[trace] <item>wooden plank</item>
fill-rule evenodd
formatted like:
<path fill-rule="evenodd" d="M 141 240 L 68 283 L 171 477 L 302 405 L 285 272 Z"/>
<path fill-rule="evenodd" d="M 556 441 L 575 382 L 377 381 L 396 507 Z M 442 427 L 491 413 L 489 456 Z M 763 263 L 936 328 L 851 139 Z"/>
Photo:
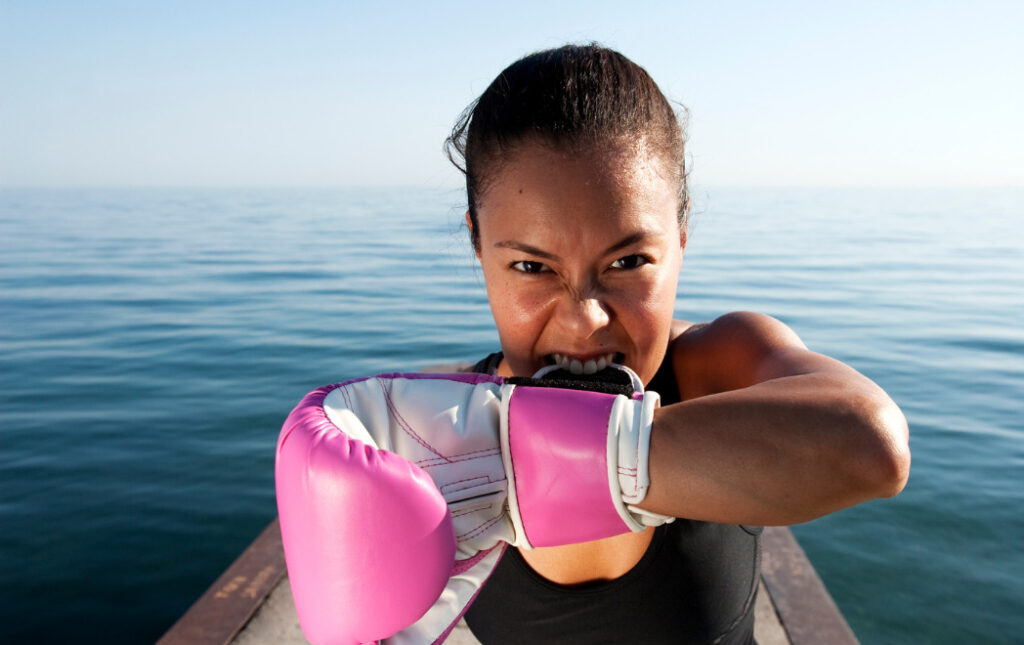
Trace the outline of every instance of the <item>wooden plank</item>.
<path fill-rule="evenodd" d="M 287 580 L 278 522 L 276 518 L 238 559 L 216 581 L 160 640 L 157 645 L 225 645 L 236 642 L 273 644 L 305 642 L 298 628 Z M 755 633 L 758 641 L 767 643 L 851 645 L 859 643 L 792 534 L 786 527 L 768 527 L 762 535 L 762 582 Z M 468 630 L 458 635 L 467 643 L 475 642 Z M 279 597 L 276 607 L 267 601 L 272 591 Z M 256 613 L 268 609 L 275 611 L 264 611 L 263 620 L 252 620 Z"/>
<path fill-rule="evenodd" d="M 784 527 L 767 527 L 762 535 L 762 578 L 770 595 L 781 623 L 793 645 L 808 645 L 824 643 L 831 645 L 856 645 L 858 641 L 790 530 Z"/>
<path fill-rule="evenodd" d="M 156 645 L 226 645 L 233 640 L 285 575 L 286 569 L 278 520 L 276 518 L 171 628 Z"/>
<path fill-rule="evenodd" d="M 763 578 L 759 582 L 759 587 L 755 607 L 754 638 L 757 645 L 792 645 L 779 619 L 777 611 L 767 590 Z"/>
<path fill-rule="evenodd" d="M 287 578 L 283 578 L 264 603 L 233 641 L 231 645 L 309 645 L 299 627 Z M 761 581 L 755 611 L 754 637 L 758 645 L 792 645 L 780 622 L 770 596 Z M 460 620 L 447 639 L 444 645 L 481 645 L 469 629 L 464 620 Z"/>

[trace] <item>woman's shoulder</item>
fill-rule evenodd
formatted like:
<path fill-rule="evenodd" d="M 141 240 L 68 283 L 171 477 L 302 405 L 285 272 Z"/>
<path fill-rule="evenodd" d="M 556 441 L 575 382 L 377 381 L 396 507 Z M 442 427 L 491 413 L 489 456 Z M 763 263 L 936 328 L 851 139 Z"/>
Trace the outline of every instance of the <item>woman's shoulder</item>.
<path fill-rule="evenodd" d="M 798 340 L 795 334 L 787 325 L 775 318 L 766 314 L 748 311 L 736 311 L 721 315 L 712 321 L 696 323 L 674 319 L 671 330 L 672 346 L 683 345 L 699 347 L 728 340 L 732 344 L 739 342 L 772 344 L 780 341 L 786 343 Z"/>
<path fill-rule="evenodd" d="M 805 347 L 795 333 L 781 321 L 765 314 L 746 311 L 739 311 L 725 314 L 709 322 L 674 321 L 670 349 L 674 368 L 681 390 L 689 398 L 735 389 L 749 384 L 761 360 L 781 347 Z"/>

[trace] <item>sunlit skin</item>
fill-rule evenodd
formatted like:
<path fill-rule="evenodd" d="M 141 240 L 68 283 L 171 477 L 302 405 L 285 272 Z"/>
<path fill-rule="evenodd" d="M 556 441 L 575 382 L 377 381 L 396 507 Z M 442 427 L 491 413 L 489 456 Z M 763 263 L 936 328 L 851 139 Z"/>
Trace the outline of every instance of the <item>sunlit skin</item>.
<path fill-rule="evenodd" d="M 728 314 L 703 325 L 673 320 L 677 285 L 686 238 L 676 222 L 678 192 L 661 165 L 642 145 L 566 150 L 529 140 L 513 150 L 478 200 L 479 257 L 504 356 L 498 374 L 528 376 L 560 354 L 583 362 L 611 354 L 649 383 L 668 350 L 671 354 L 682 402 L 658 409 L 652 430 L 650 459 L 651 487 L 641 507 L 671 516 L 726 523 L 774 526 L 802 522 L 875 497 L 895 495 L 905 484 L 909 468 L 907 421 L 883 390 L 850 367 L 807 349 L 792 330 L 769 316 L 744 312 Z M 592 542 L 522 551 L 523 557 L 540 574 L 555 582 L 570 584 L 620 577 L 639 561 L 651 540 L 652 530 Z"/>

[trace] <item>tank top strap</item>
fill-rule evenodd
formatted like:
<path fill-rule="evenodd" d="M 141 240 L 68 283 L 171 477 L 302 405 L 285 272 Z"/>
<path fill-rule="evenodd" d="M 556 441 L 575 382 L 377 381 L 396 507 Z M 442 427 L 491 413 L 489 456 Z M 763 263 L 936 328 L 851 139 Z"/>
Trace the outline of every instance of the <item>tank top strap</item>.
<path fill-rule="evenodd" d="M 483 374 L 496 375 L 498 367 L 503 359 L 503 353 L 499 351 L 499 352 L 492 353 L 479 361 L 470 369 L 470 372 Z"/>
<path fill-rule="evenodd" d="M 661 397 L 661 403 L 663 406 L 681 402 L 680 392 L 673 365 L 671 347 L 669 347 L 655 375 L 646 386 L 647 390 L 658 392 Z"/>

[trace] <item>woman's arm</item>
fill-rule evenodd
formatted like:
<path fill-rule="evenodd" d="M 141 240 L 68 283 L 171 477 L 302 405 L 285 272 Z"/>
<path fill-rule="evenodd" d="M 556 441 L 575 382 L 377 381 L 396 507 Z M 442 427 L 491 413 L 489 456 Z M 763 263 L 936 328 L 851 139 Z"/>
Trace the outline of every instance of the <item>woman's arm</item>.
<path fill-rule="evenodd" d="M 769 316 L 737 312 L 684 332 L 672 345 L 675 370 L 685 401 L 659 409 L 654 421 L 650 458 L 651 486 L 642 508 L 674 516 L 709 521 L 758 525 L 785 525 L 806 521 L 869 499 L 896 495 L 907 482 L 910 460 L 907 423 L 899 408 L 876 384 L 843 363 L 810 351 L 788 327 Z"/>

